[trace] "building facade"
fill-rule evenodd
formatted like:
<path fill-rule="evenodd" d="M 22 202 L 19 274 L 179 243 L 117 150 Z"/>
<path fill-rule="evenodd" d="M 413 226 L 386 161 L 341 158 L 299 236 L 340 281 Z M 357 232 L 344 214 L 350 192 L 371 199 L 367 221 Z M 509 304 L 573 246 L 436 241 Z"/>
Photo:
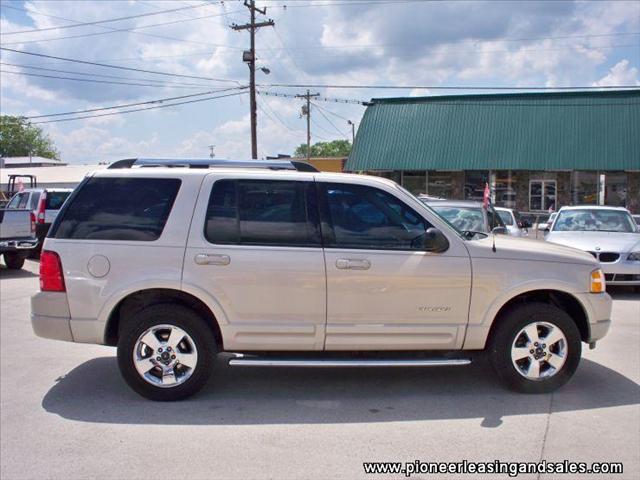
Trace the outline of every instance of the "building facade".
<path fill-rule="evenodd" d="M 413 193 L 447 198 L 481 200 L 486 182 L 490 185 L 493 204 L 534 213 L 556 210 L 565 205 L 587 204 L 625 206 L 635 213 L 640 213 L 640 90 L 614 91 L 471 95 L 386 99 L 374 99 L 365 113 L 345 169 L 392 178 Z"/>

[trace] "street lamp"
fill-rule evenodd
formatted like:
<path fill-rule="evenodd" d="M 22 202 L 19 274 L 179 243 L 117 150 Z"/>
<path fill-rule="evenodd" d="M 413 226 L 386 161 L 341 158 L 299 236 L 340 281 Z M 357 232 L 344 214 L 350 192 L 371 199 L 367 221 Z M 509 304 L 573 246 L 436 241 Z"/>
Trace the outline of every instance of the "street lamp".
<path fill-rule="evenodd" d="M 352 133 L 352 146 L 355 140 L 355 123 L 350 120 L 347 120 L 348 125 L 352 126 L 351 127 Z"/>

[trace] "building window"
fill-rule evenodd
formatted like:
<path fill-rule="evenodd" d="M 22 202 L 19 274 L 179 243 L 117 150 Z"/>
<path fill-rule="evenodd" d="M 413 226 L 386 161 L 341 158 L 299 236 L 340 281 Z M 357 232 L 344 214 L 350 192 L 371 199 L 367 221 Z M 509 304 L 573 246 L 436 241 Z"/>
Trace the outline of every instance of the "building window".
<path fill-rule="evenodd" d="M 531 180 L 529 184 L 529 207 L 531 211 L 544 211 L 555 210 L 557 209 L 556 200 L 556 180 Z"/>
<path fill-rule="evenodd" d="M 516 197 L 515 180 L 511 170 L 505 170 L 501 171 L 496 171 L 492 172 L 492 180 L 491 184 L 492 188 L 492 198 L 495 205 L 497 206 L 509 208 L 516 208 Z"/>
<path fill-rule="evenodd" d="M 449 172 L 429 171 L 427 176 L 428 184 L 427 192 L 429 196 L 451 199 L 453 196 L 453 175 Z"/>
<path fill-rule="evenodd" d="M 402 174 L 402 186 L 415 195 L 426 193 L 427 189 L 426 171 L 404 171 Z"/>
<path fill-rule="evenodd" d="M 607 205 L 627 207 L 627 174 L 624 172 L 608 172 L 604 174 L 604 203 Z"/>
<path fill-rule="evenodd" d="M 465 171 L 464 195 L 464 199 L 469 200 L 482 201 L 484 193 L 485 186 L 490 180 L 490 171 Z"/>
<path fill-rule="evenodd" d="M 599 194 L 599 176 L 597 172 L 589 171 L 572 171 L 571 186 L 571 200 L 573 205 L 592 204 L 599 204 Z"/>

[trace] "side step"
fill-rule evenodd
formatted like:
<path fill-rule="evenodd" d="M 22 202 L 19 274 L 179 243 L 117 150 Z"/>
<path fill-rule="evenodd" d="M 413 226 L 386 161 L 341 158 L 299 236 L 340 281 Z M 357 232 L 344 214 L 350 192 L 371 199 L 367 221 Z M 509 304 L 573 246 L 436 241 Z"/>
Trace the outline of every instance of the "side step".
<path fill-rule="evenodd" d="M 315 367 L 313 368 L 334 367 L 423 367 L 446 366 L 459 366 L 471 364 L 471 359 L 466 358 L 452 359 L 439 358 L 435 359 L 353 359 L 346 358 L 344 359 L 334 358 L 286 358 L 268 357 L 248 356 L 241 354 L 236 354 L 234 357 L 230 358 L 228 364 L 232 366 L 277 367 Z"/>

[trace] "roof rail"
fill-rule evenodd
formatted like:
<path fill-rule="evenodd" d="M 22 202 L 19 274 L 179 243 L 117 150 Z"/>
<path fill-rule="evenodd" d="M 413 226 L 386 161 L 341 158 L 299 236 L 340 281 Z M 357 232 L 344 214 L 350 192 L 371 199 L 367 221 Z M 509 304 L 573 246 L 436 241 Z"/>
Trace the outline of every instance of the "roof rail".
<path fill-rule="evenodd" d="M 172 168 L 176 167 L 199 168 L 207 169 L 210 168 L 257 168 L 275 170 L 295 170 L 303 172 L 320 172 L 317 168 L 310 164 L 305 162 L 293 160 L 235 160 L 213 159 L 208 158 L 202 159 L 166 159 L 144 158 L 135 158 L 116 161 L 109 166 L 108 169 L 116 169 L 138 167 L 167 167 Z"/>

